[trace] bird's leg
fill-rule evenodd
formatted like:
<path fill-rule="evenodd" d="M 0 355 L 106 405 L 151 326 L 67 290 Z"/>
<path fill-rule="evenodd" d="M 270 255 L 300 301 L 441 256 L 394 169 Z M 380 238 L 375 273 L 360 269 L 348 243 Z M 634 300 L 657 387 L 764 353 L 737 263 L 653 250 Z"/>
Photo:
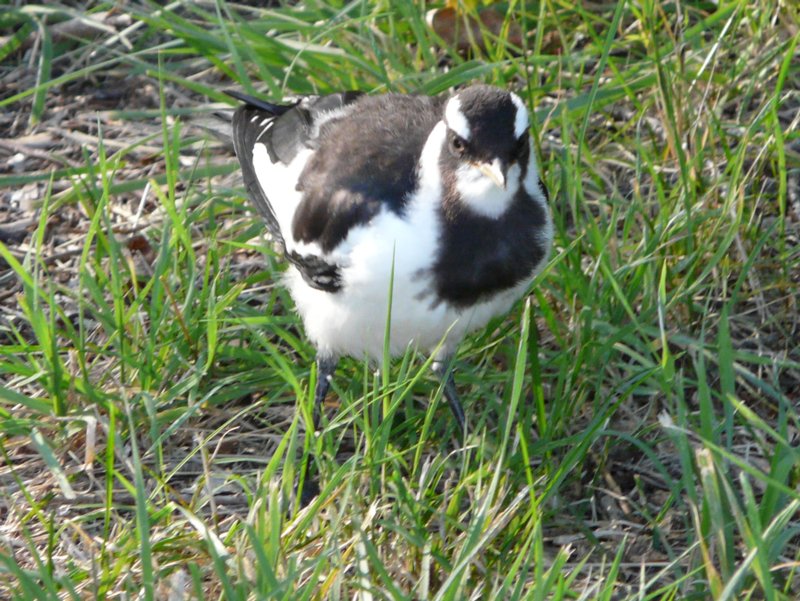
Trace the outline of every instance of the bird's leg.
<path fill-rule="evenodd" d="M 318 354 L 316 361 L 317 367 L 317 379 L 315 388 L 312 418 L 312 424 L 314 436 L 320 431 L 321 423 L 322 407 L 338 362 L 337 358 Z M 305 468 L 305 476 L 302 489 L 300 493 L 300 502 L 302 507 L 308 505 L 314 497 L 318 495 L 320 490 L 318 481 L 318 477 L 312 477 L 310 472 L 312 457 L 310 452 L 306 457 Z"/>
<path fill-rule="evenodd" d="M 338 362 L 337 358 L 321 355 L 316 358 L 317 370 L 317 378 L 315 390 L 313 413 L 312 420 L 315 433 L 319 431 L 321 423 L 322 406 L 328 391 Z"/>
<path fill-rule="evenodd" d="M 467 429 L 464 411 L 457 392 L 451 366 L 453 361 L 449 358 L 444 360 L 434 360 L 432 367 L 432 371 L 441 378 L 443 378 L 444 386 L 443 392 L 455 419 L 464 437 L 467 433 Z"/>

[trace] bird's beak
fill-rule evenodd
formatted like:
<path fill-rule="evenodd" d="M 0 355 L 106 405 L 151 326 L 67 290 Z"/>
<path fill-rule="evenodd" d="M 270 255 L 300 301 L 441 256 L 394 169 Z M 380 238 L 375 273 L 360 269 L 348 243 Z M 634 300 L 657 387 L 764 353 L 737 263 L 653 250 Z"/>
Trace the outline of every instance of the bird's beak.
<path fill-rule="evenodd" d="M 476 163 L 476 166 L 479 171 L 485 175 L 496 185 L 504 190 L 506 189 L 507 182 L 506 178 L 507 168 L 501 163 L 500 159 L 494 159 L 491 163 L 487 162 Z"/>

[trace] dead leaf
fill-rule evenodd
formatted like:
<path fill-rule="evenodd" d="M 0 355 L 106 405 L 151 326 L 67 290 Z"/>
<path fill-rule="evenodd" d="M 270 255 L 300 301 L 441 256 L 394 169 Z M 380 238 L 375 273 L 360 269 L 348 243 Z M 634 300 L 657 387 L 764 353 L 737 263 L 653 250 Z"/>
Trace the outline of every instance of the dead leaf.
<path fill-rule="evenodd" d="M 501 36 L 506 20 L 506 15 L 494 8 L 485 8 L 478 13 L 478 18 L 465 14 L 461 14 L 452 7 L 430 10 L 426 16 L 427 23 L 437 35 L 449 44 L 455 46 L 459 52 L 463 53 L 475 46 L 483 50 L 487 49 L 484 34 L 488 33 L 490 38 Z M 522 47 L 523 37 L 521 27 L 516 21 L 512 20 L 508 23 L 507 40 L 512 46 Z"/>

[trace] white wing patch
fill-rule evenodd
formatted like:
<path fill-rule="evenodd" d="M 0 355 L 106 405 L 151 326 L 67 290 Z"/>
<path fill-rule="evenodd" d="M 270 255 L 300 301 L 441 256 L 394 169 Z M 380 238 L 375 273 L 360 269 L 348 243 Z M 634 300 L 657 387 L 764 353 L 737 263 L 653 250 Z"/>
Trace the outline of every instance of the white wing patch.
<path fill-rule="evenodd" d="M 255 143 L 253 150 L 253 166 L 260 185 L 265 195 L 269 200 L 285 242 L 287 252 L 296 251 L 303 255 L 312 254 L 318 256 L 323 256 L 322 250 L 317 243 L 306 244 L 295 240 L 292 226 L 294 215 L 302 199 L 302 194 L 297 189 L 297 182 L 306 163 L 313 151 L 309 149 L 305 149 L 299 152 L 289 164 L 284 164 L 280 162 L 273 163 L 270 159 L 266 146 L 262 143 Z"/>

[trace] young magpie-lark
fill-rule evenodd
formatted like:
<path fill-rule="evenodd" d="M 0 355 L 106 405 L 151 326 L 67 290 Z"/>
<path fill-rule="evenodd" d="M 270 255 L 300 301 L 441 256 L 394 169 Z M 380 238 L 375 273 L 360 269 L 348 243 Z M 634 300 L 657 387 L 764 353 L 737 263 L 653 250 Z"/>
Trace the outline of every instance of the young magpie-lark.
<path fill-rule="evenodd" d="M 237 93 L 231 94 L 245 103 L 233 115 L 233 139 L 248 193 L 291 266 L 285 280 L 317 353 L 318 379 L 315 392 L 314 427 L 319 429 L 320 409 L 340 355 L 381 359 L 390 307 L 389 348 L 393 355 L 402 354 L 410 344 L 436 354 L 432 368 L 445 379 L 444 394 L 461 429 L 466 429 L 465 417 L 448 365 L 461 338 L 512 307 L 547 259 L 553 236 L 546 190 L 540 178 L 529 138 L 529 116 L 523 101 L 513 93 L 485 85 L 473 85 L 450 95 L 432 97 L 394 94 L 371 96 L 350 92 L 305 98 L 291 105 L 276 105 Z"/>

